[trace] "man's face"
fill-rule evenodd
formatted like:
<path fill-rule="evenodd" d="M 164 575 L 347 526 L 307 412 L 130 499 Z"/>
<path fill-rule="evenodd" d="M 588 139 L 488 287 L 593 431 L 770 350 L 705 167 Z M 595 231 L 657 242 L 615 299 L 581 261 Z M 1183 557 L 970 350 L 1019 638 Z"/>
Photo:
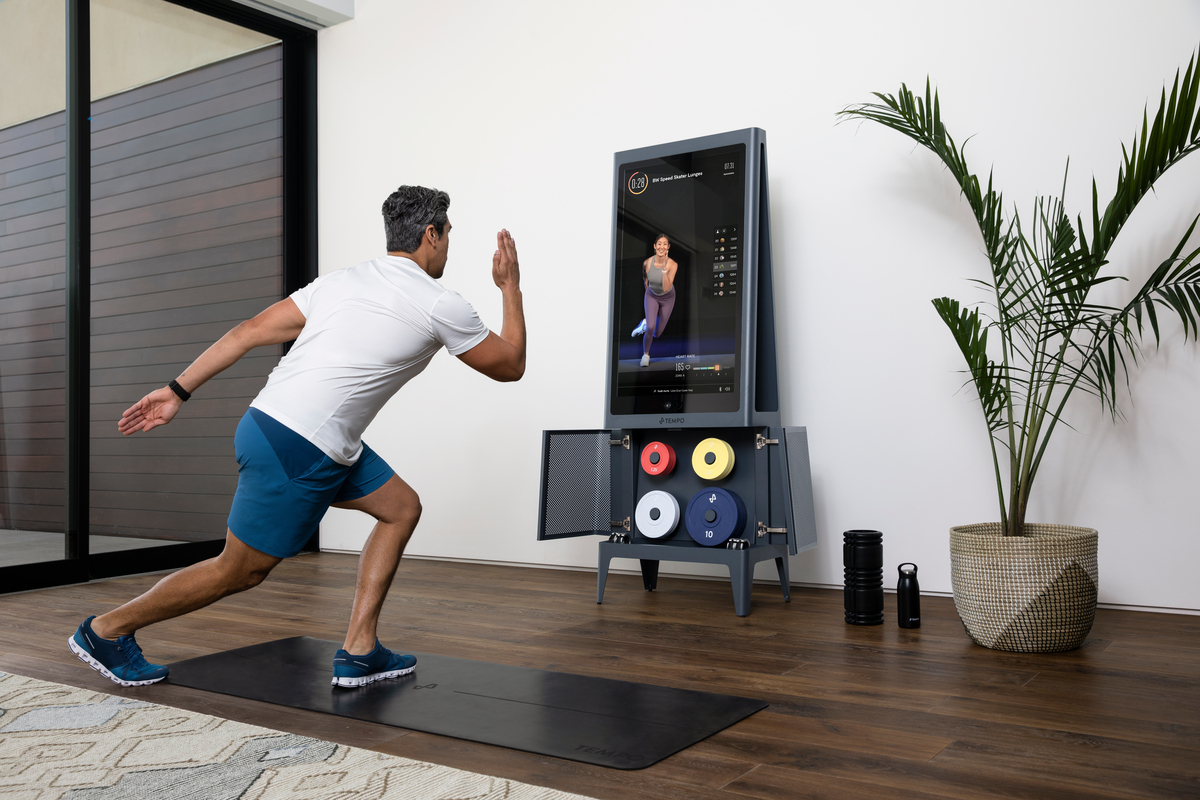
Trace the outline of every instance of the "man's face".
<path fill-rule="evenodd" d="M 442 236 L 437 236 L 436 229 L 431 229 L 436 239 L 434 245 L 434 250 L 429 263 L 431 277 L 437 279 L 443 275 L 448 257 L 449 239 L 452 226 L 447 219 Z"/>

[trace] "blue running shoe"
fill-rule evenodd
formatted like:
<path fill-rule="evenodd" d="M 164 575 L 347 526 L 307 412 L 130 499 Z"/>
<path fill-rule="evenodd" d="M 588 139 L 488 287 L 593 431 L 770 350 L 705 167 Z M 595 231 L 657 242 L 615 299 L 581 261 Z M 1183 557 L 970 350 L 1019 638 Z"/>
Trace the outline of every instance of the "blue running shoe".
<path fill-rule="evenodd" d="M 94 615 L 85 619 L 68 642 L 70 649 L 84 662 L 113 681 L 123 686 L 136 686 L 147 685 L 160 681 L 168 675 L 169 667 L 147 663 L 140 648 L 132 634 L 121 636 L 114 641 L 101 638 L 93 632 L 91 625 Z"/>
<path fill-rule="evenodd" d="M 647 330 L 647 322 L 644 318 L 635 329 L 631 332 L 631 337 L 635 338 L 641 336 L 645 334 Z"/>
<path fill-rule="evenodd" d="M 368 655 L 353 655 L 342 649 L 338 650 L 333 661 L 333 674 L 332 685 L 350 688 L 363 686 L 378 680 L 392 678 L 410 674 L 415 670 L 416 658 L 411 655 L 398 655 L 383 647 L 376 638 L 375 648 Z"/>

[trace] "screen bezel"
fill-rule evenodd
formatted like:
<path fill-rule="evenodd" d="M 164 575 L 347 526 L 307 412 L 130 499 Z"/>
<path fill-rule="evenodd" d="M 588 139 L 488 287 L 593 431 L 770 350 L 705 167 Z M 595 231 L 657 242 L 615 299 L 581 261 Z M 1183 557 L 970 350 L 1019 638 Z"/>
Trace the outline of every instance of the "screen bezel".
<path fill-rule="evenodd" d="M 605 425 L 610 428 L 684 428 L 750 424 L 753 405 L 752 388 L 755 384 L 757 284 L 759 259 L 760 192 L 762 175 L 762 151 L 765 144 L 765 132 L 757 127 L 614 153 L 612 184 L 612 207 L 609 268 L 609 316 L 607 325 L 604 415 Z M 737 405 L 735 410 L 712 412 L 613 413 L 616 389 L 614 359 L 619 357 L 614 344 L 615 307 L 617 286 L 618 220 L 621 196 L 622 166 L 630 163 L 672 157 L 739 144 L 745 145 L 742 279 L 740 348 L 736 387 Z"/>

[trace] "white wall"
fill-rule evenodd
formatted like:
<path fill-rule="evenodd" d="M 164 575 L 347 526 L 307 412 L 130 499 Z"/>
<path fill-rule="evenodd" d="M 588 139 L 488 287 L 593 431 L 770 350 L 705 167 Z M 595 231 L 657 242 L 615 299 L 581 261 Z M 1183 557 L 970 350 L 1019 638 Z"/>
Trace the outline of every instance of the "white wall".
<path fill-rule="evenodd" d="M 496 229 L 508 226 L 519 244 L 530 341 L 528 375 L 517 385 L 493 384 L 444 354 L 387 406 L 364 436 L 421 494 L 426 513 L 408 552 L 417 555 L 595 568 L 596 539 L 535 542 L 540 431 L 601 426 L 613 152 L 754 125 L 768 131 L 784 422 L 809 427 L 820 546 L 793 559 L 793 581 L 840 586 L 842 530 L 867 527 L 885 531 L 886 563 L 917 562 L 923 590 L 949 592 L 948 527 L 998 518 L 982 415 L 962 383 L 960 356 L 929 302 L 935 296 L 979 299 L 967 279 L 987 275 L 980 240 L 951 180 L 927 153 L 880 127 L 834 124 L 839 108 L 932 76 L 942 92 L 944 119 L 959 141 L 974 133 L 968 154 L 977 173 L 993 165 L 1006 197 L 1027 209 L 1034 194 L 1058 191 L 1067 155 L 1073 165 L 1068 203 L 1085 212 L 1093 172 L 1105 197 L 1143 109 L 1200 43 L 1200 5 L 1180 0 L 981 4 L 934 2 L 785 3 L 615 2 L 602 4 L 447 2 L 430 11 L 426 3 L 358 0 L 356 19 L 320 33 L 320 260 L 323 273 L 375 256 L 383 249 L 379 204 L 400 183 L 432 185 L 452 194 L 453 249 L 444 283 L 466 295 L 493 327 L 500 324 L 500 298 L 488 274 Z M 1200 347 L 1171 342 L 1135 374 L 1125 423 L 1114 427 L 1087 397 L 1079 397 L 1044 466 L 1030 518 L 1099 528 L 1102 603 L 1200 610 L 1200 459 Z M 1200 154 L 1171 174 L 1133 218 L 1113 259 L 1126 274 L 1144 276 L 1200 212 Z M 334 510 L 322 526 L 323 547 L 357 550 L 369 530 L 365 518 Z M 664 573 L 690 569 L 664 562 Z"/>

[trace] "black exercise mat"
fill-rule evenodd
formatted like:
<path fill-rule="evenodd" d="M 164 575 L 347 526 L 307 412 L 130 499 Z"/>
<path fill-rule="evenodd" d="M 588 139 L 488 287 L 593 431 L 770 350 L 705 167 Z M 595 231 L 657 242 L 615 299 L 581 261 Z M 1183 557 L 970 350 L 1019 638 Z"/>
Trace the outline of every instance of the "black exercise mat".
<path fill-rule="evenodd" d="M 340 643 L 298 636 L 170 664 L 169 682 L 199 689 L 620 769 L 641 769 L 691 745 L 768 706 L 759 700 L 418 653 L 415 673 L 350 690 L 331 686 L 332 660 Z"/>

